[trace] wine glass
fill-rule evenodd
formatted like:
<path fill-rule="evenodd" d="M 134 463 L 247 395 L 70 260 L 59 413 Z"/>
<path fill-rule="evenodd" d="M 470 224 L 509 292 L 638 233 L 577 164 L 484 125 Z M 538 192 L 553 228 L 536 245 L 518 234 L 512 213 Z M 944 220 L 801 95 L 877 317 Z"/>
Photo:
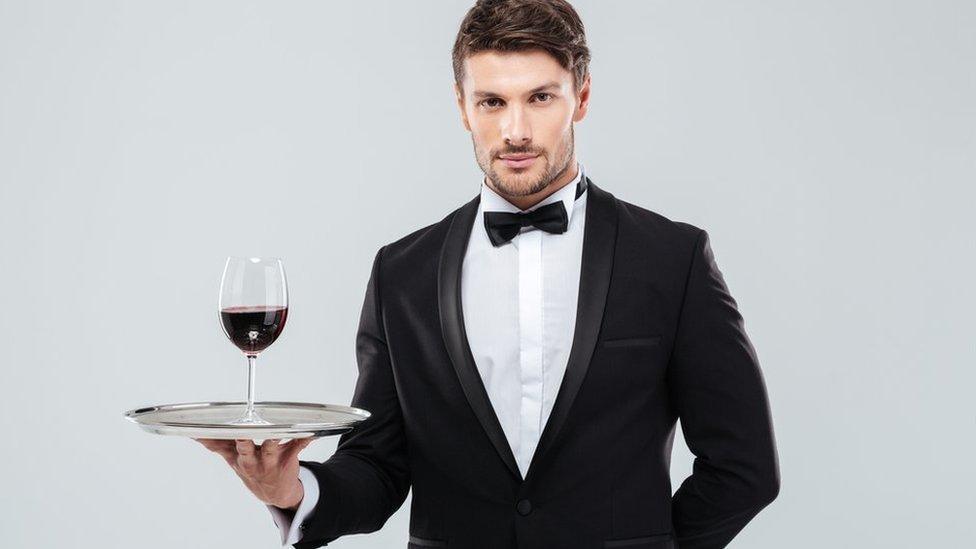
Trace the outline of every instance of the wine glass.
<path fill-rule="evenodd" d="M 272 423 L 263 419 L 254 409 L 256 359 L 259 353 L 271 345 L 280 335 L 286 321 L 288 309 L 287 286 L 283 264 L 280 259 L 271 257 L 243 257 L 229 256 L 226 261 L 222 277 L 218 307 L 220 323 L 226 336 L 246 355 L 248 367 L 247 407 L 243 415 L 228 423 L 240 425 L 266 425 Z"/>

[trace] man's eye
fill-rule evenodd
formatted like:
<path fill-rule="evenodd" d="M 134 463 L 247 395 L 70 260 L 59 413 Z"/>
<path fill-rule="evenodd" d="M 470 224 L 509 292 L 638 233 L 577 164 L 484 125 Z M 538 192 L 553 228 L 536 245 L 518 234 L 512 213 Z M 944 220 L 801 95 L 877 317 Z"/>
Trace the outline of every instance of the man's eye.
<path fill-rule="evenodd" d="M 494 103 L 488 104 L 491 102 L 497 102 L 501 100 L 497 98 L 489 98 L 481 101 L 480 104 L 485 107 L 492 108 L 499 105 Z M 543 102 L 551 102 L 553 95 L 549 93 L 544 92 L 540 92 L 533 97 L 544 97 Z"/>

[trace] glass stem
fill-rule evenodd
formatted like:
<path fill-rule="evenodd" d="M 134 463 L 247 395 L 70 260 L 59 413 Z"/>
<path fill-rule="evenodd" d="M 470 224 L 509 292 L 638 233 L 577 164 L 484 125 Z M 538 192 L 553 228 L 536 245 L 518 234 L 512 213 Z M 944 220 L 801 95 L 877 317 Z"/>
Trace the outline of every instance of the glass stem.
<path fill-rule="evenodd" d="M 254 419 L 255 415 L 254 411 L 255 389 L 256 363 L 257 355 L 247 354 L 248 366 L 248 376 L 247 399 L 247 406 L 245 414 L 245 417 L 249 419 Z"/>

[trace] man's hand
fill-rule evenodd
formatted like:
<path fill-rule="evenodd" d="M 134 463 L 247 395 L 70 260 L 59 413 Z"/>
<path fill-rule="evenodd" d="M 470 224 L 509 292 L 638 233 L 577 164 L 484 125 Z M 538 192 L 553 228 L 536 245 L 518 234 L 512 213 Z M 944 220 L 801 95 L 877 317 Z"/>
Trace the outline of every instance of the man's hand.
<path fill-rule="evenodd" d="M 280 439 L 267 439 L 259 447 L 251 440 L 194 439 L 210 450 L 222 456 L 249 489 L 262 502 L 287 510 L 295 511 L 304 497 L 304 490 L 298 476 L 299 461 L 298 456 L 299 452 L 311 443 L 314 437 L 293 439 L 284 444 L 279 444 Z"/>

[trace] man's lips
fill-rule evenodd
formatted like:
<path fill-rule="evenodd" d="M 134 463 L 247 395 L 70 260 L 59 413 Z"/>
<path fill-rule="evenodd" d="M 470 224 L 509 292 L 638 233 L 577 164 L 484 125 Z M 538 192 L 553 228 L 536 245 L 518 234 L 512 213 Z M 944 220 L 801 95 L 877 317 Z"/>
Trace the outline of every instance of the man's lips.
<path fill-rule="evenodd" d="M 505 163 L 505 165 L 511 168 L 524 168 L 533 164 L 538 155 L 522 154 L 513 154 L 511 155 L 504 155 L 499 158 Z"/>

